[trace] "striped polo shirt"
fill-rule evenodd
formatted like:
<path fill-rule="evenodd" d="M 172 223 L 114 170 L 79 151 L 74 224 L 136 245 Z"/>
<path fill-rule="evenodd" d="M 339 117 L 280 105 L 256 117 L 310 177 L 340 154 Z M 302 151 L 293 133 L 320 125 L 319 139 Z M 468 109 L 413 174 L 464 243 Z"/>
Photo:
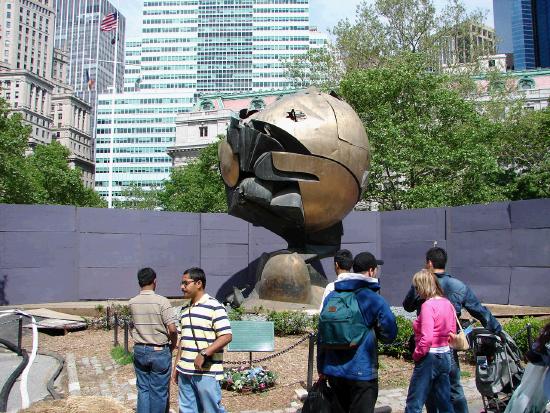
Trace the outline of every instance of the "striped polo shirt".
<path fill-rule="evenodd" d="M 177 369 L 179 373 L 190 375 L 205 375 L 212 376 L 219 380 L 223 379 L 223 349 L 214 354 L 210 359 L 212 364 L 206 369 L 196 370 L 194 366 L 194 361 L 200 350 L 205 349 L 216 340 L 220 335 L 231 334 L 230 323 L 225 309 L 216 299 L 204 294 L 198 302 L 192 305 L 190 302 L 182 307 L 180 314 L 178 329 L 180 335 L 181 349 L 181 356 L 177 365 Z M 191 329 L 193 327 L 194 337 Z"/>
<path fill-rule="evenodd" d="M 134 343 L 139 344 L 164 345 L 169 343 L 169 336 L 166 325 L 178 322 L 175 311 L 167 298 L 157 294 L 152 290 L 144 290 L 128 302 L 131 310 L 134 326 L 132 330 L 132 336 Z"/>

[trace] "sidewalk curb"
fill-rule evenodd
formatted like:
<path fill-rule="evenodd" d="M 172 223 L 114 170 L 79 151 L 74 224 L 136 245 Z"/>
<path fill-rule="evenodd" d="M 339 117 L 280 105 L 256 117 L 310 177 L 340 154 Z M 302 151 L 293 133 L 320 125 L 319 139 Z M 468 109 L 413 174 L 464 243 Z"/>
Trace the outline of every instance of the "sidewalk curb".
<path fill-rule="evenodd" d="M 75 357 L 73 353 L 68 353 L 66 357 L 67 372 L 68 378 L 68 389 L 70 395 L 80 395 L 80 386 L 76 366 L 76 362 Z"/>

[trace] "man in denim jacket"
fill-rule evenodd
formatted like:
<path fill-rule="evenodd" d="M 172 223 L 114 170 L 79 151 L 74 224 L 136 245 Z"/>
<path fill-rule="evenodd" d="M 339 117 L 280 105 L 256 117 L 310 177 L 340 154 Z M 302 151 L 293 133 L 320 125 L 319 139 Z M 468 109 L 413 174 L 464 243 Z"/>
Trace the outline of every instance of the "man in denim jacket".
<path fill-rule="evenodd" d="M 436 246 L 426 252 L 426 268 L 433 271 L 447 298 L 453 304 L 458 316 L 464 308 L 474 317 L 481 322 L 484 327 L 494 333 L 498 334 L 502 331 L 502 327 L 488 309 L 481 304 L 479 300 L 468 286 L 464 283 L 445 272 L 445 268 L 447 260 L 447 255 L 445 250 Z M 468 413 L 468 406 L 460 380 L 460 367 L 457 352 L 453 351 L 451 370 L 450 374 L 451 392 L 451 399 L 455 413 Z M 412 285 L 403 302 L 403 306 L 406 311 L 411 312 L 416 311 L 418 314 L 423 301 L 416 292 Z M 433 413 L 437 410 L 432 407 L 430 399 L 426 404 L 428 413 Z"/>

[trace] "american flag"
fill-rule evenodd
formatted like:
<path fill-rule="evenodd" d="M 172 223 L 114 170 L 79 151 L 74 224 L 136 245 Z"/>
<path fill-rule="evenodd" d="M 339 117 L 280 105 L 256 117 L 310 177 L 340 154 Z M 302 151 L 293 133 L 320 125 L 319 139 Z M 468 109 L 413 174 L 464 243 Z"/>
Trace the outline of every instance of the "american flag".
<path fill-rule="evenodd" d="M 118 14 L 116 11 L 105 16 L 102 21 L 100 26 L 100 30 L 103 31 L 108 32 L 116 29 L 117 28 L 118 18 Z"/>

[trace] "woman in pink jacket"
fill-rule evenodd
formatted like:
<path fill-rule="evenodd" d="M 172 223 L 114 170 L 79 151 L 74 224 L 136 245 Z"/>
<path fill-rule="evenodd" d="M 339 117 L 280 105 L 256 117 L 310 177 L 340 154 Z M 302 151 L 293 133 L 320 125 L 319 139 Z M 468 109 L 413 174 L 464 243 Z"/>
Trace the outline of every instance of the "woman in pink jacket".
<path fill-rule="evenodd" d="M 413 324 L 416 345 L 413 355 L 415 365 L 408 392 L 405 413 L 420 413 L 428 397 L 434 401 L 439 413 L 453 413 L 450 394 L 450 385 L 449 376 L 451 365 L 451 355 L 449 345 L 449 333 L 456 333 L 456 322 L 454 309 L 450 301 L 444 298 L 444 294 L 435 276 L 429 271 L 424 269 L 414 275 L 413 284 L 420 297 L 424 300 L 419 315 Z"/>

